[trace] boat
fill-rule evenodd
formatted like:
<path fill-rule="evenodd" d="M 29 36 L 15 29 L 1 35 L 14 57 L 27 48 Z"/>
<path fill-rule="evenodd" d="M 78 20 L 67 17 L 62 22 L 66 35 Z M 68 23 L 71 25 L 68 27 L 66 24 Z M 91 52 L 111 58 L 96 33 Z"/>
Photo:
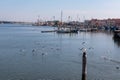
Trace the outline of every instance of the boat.
<path fill-rule="evenodd" d="M 99 30 L 96 28 L 91 28 L 91 32 Z"/>
<path fill-rule="evenodd" d="M 91 30 L 91 28 L 83 28 L 78 31 L 82 32 L 90 32 Z"/>
<path fill-rule="evenodd" d="M 76 27 L 71 26 L 63 25 L 62 19 L 63 13 L 61 10 L 61 23 L 59 27 L 58 25 L 58 30 L 55 32 L 60 33 L 78 33 L 78 29 L 74 28 Z"/>
<path fill-rule="evenodd" d="M 45 33 L 56 32 L 56 30 L 51 30 L 47 31 L 41 31 L 41 33 Z"/>
<path fill-rule="evenodd" d="M 78 33 L 78 30 L 70 27 L 71 28 L 66 27 L 64 28 L 59 28 L 57 31 L 57 33 Z"/>
<path fill-rule="evenodd" d="M 120 30 L 115 30 L 114 33 L 114 38 L 119 38 L 120 40 Z"/>

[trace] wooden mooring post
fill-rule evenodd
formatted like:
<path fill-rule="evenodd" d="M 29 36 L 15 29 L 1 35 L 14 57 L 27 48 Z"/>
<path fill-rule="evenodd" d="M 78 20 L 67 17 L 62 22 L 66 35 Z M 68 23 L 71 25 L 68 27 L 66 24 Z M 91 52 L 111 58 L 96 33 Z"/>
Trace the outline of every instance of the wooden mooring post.
<path fill-rule="evenodd" d="M 82 63 L 82 80 L 86 80 L 87 70 L 87 58 L 86 49 L 83 50 Z"/>

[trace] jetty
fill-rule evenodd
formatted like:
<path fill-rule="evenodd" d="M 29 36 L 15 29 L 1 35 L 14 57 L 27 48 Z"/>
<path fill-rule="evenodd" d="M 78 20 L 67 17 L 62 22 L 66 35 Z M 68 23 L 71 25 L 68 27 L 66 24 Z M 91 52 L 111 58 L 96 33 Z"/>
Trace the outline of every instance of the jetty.
<path fill-rule="evenodd" d="M 45 33 L 56 32 L 58 30 L 51 30 L 47 31 L 41 31 L 41 33 Z"/>

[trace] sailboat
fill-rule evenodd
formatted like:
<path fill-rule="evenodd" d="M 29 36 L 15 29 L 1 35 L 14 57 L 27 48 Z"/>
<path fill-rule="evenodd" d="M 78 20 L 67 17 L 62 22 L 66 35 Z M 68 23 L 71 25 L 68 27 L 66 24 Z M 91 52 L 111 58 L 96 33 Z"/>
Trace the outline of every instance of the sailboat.
<path fill-rule="evenodd" d="M 77 29 L 70 26 L 63 26 L 62 20 L 63 12 L 61 10 L 61 22 L 60 26 L 58 26 L 57 34 L 58 33 L 78 33 L 78 30 Z"/>

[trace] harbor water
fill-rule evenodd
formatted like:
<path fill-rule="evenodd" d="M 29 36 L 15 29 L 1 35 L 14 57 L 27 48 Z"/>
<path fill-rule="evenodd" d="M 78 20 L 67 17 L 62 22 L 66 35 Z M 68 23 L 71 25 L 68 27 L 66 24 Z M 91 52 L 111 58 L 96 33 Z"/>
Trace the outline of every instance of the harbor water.
<path fill-rule="evenodd" d="M 59 34 L 55 32 L 47 33 L 41 33 L 41 31 L 53 30 L 56 28 L 47 26 L 43 27 L 32 26 L 28 25 L 12 24 L 0 24 L 0 80 L 81 80 L 82 68 L 82 48 L 86 48 L 87 50 L 87 80 L 120 80 L 120 41 L 117 40 L 113 38 L 113 34 L 114 33 L 101 31 L 102 32 L 79 32 L 77 35 L 76 33 L 72 34 Z"/>

